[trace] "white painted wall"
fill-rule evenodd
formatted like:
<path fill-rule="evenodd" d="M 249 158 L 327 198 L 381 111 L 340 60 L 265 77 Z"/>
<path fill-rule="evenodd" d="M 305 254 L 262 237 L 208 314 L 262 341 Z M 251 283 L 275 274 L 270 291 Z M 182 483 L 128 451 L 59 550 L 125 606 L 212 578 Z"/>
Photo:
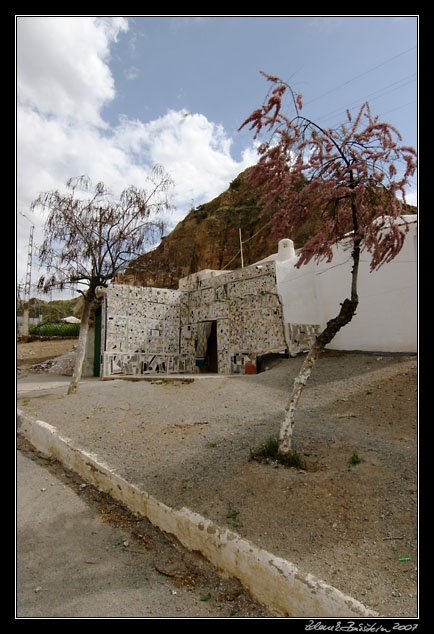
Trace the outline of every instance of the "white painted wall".
<path fill-rule="evenodd" d="M 369 254 L 362 254 L 359 272 L 359 307 L 352 321 L 338 333 L 328 347 L 332 349 L 386 352 L 417 352 L 417 216 L 405 216 L 406 220 L 411 223 L 402 249 L 391 263 L 383 265 L 378 271 L 370 273 Z M 288 249 L 291 255 L 290 259 L 282 260 L 282 249 L 267 260 L 274 259 L 276 263 L 277 288 L 282 302 L 285 323 L 318 324 L 322 327 L 339 312 L 341 301 L 350 297 L 352 260 L 350 250 L 341 244 L 333 248 L 334 256 L 330 263 L 324 262 L 317 264 L 314 260 L 298 269 L 294 267 L 297 259 L 292 249 Z"/>

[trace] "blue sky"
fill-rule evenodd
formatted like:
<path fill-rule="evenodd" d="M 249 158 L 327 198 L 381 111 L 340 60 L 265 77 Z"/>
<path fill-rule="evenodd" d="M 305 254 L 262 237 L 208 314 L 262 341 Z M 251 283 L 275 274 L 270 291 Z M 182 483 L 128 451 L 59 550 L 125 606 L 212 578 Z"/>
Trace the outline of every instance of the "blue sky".
<path fill-rule="evenodd" d="M 334 126 L 343 120 L 346 108 L 357 109 L 367 99 L 374 114 L 397 127 L 403 138 L 402 143 L 417 148 L 418 128 L 418 16 L 16 16 L 17 174 L 17 284 L 25 281 L 27 248 L 30 228 L 34 224 L 34 244 L 41 242 L 43 217 L 30 211 L 30 203 L 41 192 L 63 187 L 69 177 L 87 173 L 94 181 L 102 180 L 117 193 L 130 184 L 142 187 L 152 165 L 159 162 L 174 179 L 173 199 L 177 209 L 168 219 L 173 226 L 194 206 L 208 201 L 224 191 L 236 175 L 257 160 L 251 132 L 237 130 L 246 117 L 263 102 L 268 85 L 258 70 L 282 77 L 303 95 L 303 113 L 324 126 Z M 417 181 L 408 192 L 409 203 L 417 200 Z M 33 260 L 32 281 L 36 282 L 39 272 L 36 254 Z"/>

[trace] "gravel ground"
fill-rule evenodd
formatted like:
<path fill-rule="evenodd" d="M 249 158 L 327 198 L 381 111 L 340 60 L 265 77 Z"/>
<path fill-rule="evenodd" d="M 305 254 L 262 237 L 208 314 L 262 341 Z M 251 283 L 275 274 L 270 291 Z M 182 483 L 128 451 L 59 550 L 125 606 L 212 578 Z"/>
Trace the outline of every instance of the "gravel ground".
<path fill-rule="evenodd" d="M 353 597 L 385 617 L 418 617 L 417 484 L 417 360 L 415 356 L 386 356 L 369 354 L 326 352 L 318 362 L 301 398 L 294 434 L 295 447 L 307 462 L 307 471 L 252 461 L 250 452 L 278 432 L 291 385 L 302 363 L 302 358 L 278 360 L 260 375 L 199 378 L 184 381 L 161 379 L 150 381 L 92 381 L 83 383 L 76 395 L 66 396 L 66 388 L 22 394 L 18 403 L 26 412 L 53 425 L 66 436 L 110 465 L 122 476 L 174 508 L 187 507 L 236 532 L 265 549 L 288 560 Z M 360 461 L 355 465 L 350 460 L 356 453 Z"/>

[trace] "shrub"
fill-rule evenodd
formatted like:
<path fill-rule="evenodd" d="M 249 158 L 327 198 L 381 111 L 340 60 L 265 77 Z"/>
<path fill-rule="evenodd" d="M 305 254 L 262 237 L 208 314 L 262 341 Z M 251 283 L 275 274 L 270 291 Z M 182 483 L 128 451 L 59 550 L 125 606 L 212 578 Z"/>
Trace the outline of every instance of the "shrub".
<path fill-rule="evenodd" d="M 288 468 L 293 467 L 304 470 L 308 469 L 306 462 L 295 449 L 288 454 L 283 454 L 279 453 L 279 442 L 277 437 L 269 437 L 262 446 L 255 450 L 250 450 L 250 459 L 255 461 L 268 463 L 271 462 L 278 463 Z"/>
<path fill-rule="evenodd" d="M 79 336 L 80 324 L 71 324 L 64 322 L 43 322 L 43 323 L 29 327 L 29 334 L 41 336 L 51 336 L 74 337 Z"/>
<path fill-rule="evenodd" d="M 357 451 L 354 451 L 351 457 L 350 462 L 353 465 L 359 464 L 361 462 L 361 458 L 359 456 Z"/>

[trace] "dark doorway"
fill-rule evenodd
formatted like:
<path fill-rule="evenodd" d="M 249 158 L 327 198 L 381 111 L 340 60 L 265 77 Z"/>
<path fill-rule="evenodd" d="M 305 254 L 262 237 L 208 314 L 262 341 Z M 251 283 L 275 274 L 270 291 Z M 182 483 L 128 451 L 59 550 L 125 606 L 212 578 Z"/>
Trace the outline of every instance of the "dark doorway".
<path fill-rule="evenodd" d="M 217 322 L 212 320 L 210 333 L 208 337 L 207 344 L 206 359 L 207 357 L 207 371 L 209 372 L 218 373 L 218 363 L 217 340 Z"/>

